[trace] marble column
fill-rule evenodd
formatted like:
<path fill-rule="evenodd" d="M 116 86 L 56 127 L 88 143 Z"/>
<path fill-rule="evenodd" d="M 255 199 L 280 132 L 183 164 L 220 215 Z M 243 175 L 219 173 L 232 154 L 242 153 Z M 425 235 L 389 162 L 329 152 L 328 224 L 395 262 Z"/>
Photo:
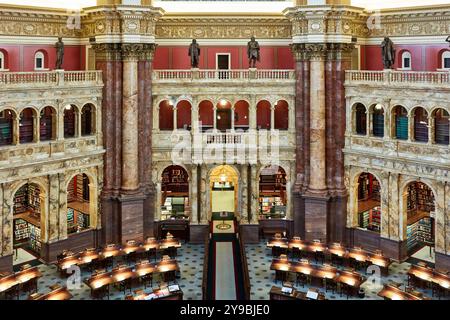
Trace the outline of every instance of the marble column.
<path fill-rule="evenodd" d="M 381 181 L 379 181 L 381 188 L 380 192 L 380 196 L 381 220 L 381 236 L 385 238 L 390 238 L 389 227 L 390 223 L 389 196 L 389 172 L 382 171 L 380 174 Z"/>
<path fill-rule="evenodd" d="M 14 209 L 13 197 L 11 193 L 12 185 L 4 183 L 3 186 L 3 203 L 1 219 L 2 219 L 2 239 L 1 248 L 2 256 L 5 256 L 13 254 L 13 207 Z"/>
<path fill-rule="evenodd" d="M 252 102 L 249 107 L 249 129 L 252 130 L 256 130 L 257 118 L 256 120 L 257 114 L 256 105 L 256 101 L 252 101 Z"/>
<path fill-rule="evenodd" d="M 35 143 L 39 143 L 40 141 L 40 114 L 38 113 L 35 115 L 33 115 L 33 142 Z"/>
<path fill-rule="evenodd" d="M 152 107 L 154 108 L 153 125 L 153 131 L 155 132 L 159 132 L 159 117 L 160 109 L 159 105 L 156 105 L 156 104 Z"/>
<path fill-rule="evenodd" d="M 196 164 L 192 164 L 190 180 L 191 181 L 190 186 L 190 195 L 189 200 L 191 208 L 191 215 L 190 220 L 192 224 L 198 224 L 198 180 L 197 182 L 198 175 L 197 170 L 197 166 Z"/>
<path fill-rule="evenodd" d="M 199 167 L 201 179 L 200 184 L 199 191 L 200 189 L 200 207 L 201 205 L 200 212 L 200 223 L 205 225 L 208 221 L 208 217 L 209 207 L 207 207 L 207 199 L 209 192 L 209 184 L 207 180 L 207 166 L 203 165 Z"/>
<path fill-rule="evenodd" d="M 235 131 L 234 130 L 235 126 L 235 110 L 234 105 L 231 109 L 231 130 Z"/>
<path fill-rule="evenodd" d="M 271 110 L 270 127 L 272 130 L 275 129 L 275 111 L 276 105 L 272 106 L 271 105 Z"/>
<path fill-rule="evenodd" d="M 191 116 L 192 132 L 194 133 L 198 133 L 199 131 L 199 121 L 198 123 L 199 115 L 199 111 L 198 104 L 195 102 L 194 101 L 192 107 L 191 112 Z"/>
<path fill-rule="evenodd" d="M 49 176 L 49 196 L 48 225 L 48 240 L 51 242 L 60 239 L 59 229 L 60 221 L 59 213 L 60 211 L 60 192 L 58 174 L 53 174 Z M 41 201 L 41 207 L 44 205 Z M 67 211 L 66 213 L 66 221 L 67 219 Z"/>
<path fill-rule="evenodd" d="M 406 230 L 404 231 L 404 235 L 401 235 L 399 230 L 400 224 L 400 212 L 399 207 L 400 201 L 405 202 L 402 207 L 407 204 L 404 198 L 403 191 L 398 189 L 399 187 L 399 175 L 395 173 L 390 173 L 389 178 L 388 193 L 389 191 L 389 236 L 391 240 L 402 240 L 406 239 Z M 406 214 L 406 208 L 403 208 L 404 212 L 403 219 L 407 219 Z M 406 221 L 404 225 L 406 229 Z"/>
<path fill-rule="evenodd" d="M 13 120 L 13 139 L 12 143 L 15 145 L 19 145 L 20 143 L 19 131 L 20 125 L 19 126 L 20 121 L 20 117 L 19 116 L 15 116 Z"/>
<path fill-rule="evenodd" d="M 250 223 L 255 224 L 257 224 L 259 219 L 259 192 L 258 173 L 257 171 L 258 169 L 256 165 L 251 165 L 250 169 L 251 171 L 250 175 L 251 177 L 251 199 L 249 199 L 250 203 L 251 220 Z"/>
<path fill-rule="evenodd" d="M 0 184 L 0 215 L 1 213 L 0 220 L 0 257 L 3 256 L 3 249 L 2 251 L 3 243 L 3 221 L 4 209 L 6 200 L 4 198 L 4 193 L 3 188 L 4 188 L 3 184 Z"/>
<path fill-rule="evenodd" d="M 409 142 L 413 142 L 415 141 L 414 132 L 414 116 L 412 114 L 408 114 L 408 137 L 407 141 Z"/>
<path fill-rule="evenodd" d="M 445 214 L 446 210 L 445 195 L 444 197 L 445 187 L 446 187 L 444 182 L 437 182 L 435 185 L 436 189 L 436 193 L 434 194 L 435 198 L 435 251 L 439 253 L 446 254 L 446 218 Z"/>
<path fill-rule="evenodd" d="M 450 254 L 450 183 L 446 181 L 445 186 L 444 200 L 445 210 L 445 216 L 444 214 L 445 222 L 445 248 L 446 254 Z"/>
<path fill-rule="evenodd" d="M 173 106 L 173 130 L 177 130 L 177 107 L 175 106 Z"/>
<path fill-rule="evenodd" d="M 154 218 L 155 216 L 155 221 L 160 221 L 161 219 L 161 215 L 162 197 L 162 186 L 161 181 L 159 181 L 155 184 L 156 194 L 155 209 L 155 213 Z"/>
<path fill-rule="evenodd" d="M 311 133 L 310 140 L 310 154 L 311 178 L 309 185 L 309 192 L 314 193 L 323 193 L 326 189 L 326 143 L 325 139 L 326 127 L 325 115 L 326 111 L 325 96 L 325 52 L 326 48 L 322 45 L 316 45 L 310 59 L 310 79 L 311 83 L 310 92 L 310 129 Z"/>
<path fill-rule="evenodd" d="M 246 164 L 240 166 L 241 189 L 239 192 L 241 195 L 242 202 L 241 203 L 241 223 L 248 223 L 248 207 L 249 203 L 248 198 L 248 168 Z"/>
<path fill-rule="evenodd" d="M 90 223 L 89 227 L 92 228 L 96 229 L 97 228 L 98 220 L 98 192 L 97 181 L 90 181 L 89 186 L 89 205 Z"/>
<path fill-rule="evenodd" d="M 65 178 L 65 174 L 63 173 L 59 173 L 57 179 L 58 177 L 58 182 L 59 204 L 59 238 L 61 239 L 65 239 L 68 237 L 67 218 L 67 191 Z"/>
<path fill-rule="evenodd" d="M 213 123 L 213 129 L 216 130 L 217 128 L 217 108 L 215 105 L 213 108 L 213 118 L 214 116 Z"/>
<path fill-rule="evenodd" d="M 131 45 L 129 46 L 123 46 L 123 89 L 122 112 L 122 190 L 131 191 L 137 190 L 139 186 L 138 163 L 138 127 L 137 129 L 138 118 L 138 56 Z"/>
<path fill-rule="evenodd" d="M 430 145 L 435 143 L 435 120 L 433 116 L 429 115 L 428 118 L 428 144 Z"/>

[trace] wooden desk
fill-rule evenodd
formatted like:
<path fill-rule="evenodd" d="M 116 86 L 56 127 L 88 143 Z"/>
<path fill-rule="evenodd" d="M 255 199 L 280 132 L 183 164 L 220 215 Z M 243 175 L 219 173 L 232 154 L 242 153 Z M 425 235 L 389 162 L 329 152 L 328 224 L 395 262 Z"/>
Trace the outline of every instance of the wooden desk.
<path fill-rule="evenodd" d="M 408 274 L 408 285 L 413 284 L 423 285 L 424 283 L 427 284 L 431 284 L 433 279 L 433 269 L 416 265 L 412 265 L 407 274 Z"/>
<path fill-rule="evenodd" d="M 91 296 L 93 297 L 97 297 L 99 292 L 101 295 L 104 291 L 107 295 L 109 300 L 109 285 L 113 283 L 113 278 L 112 278 L 110 273 L 100 273 L 102 274 L 95 275 L 84 281 L 87 286 L 91 289 Z"/>
<path fill-rule="evenodd" d="M 342 289 L 346 289 L 347 293 L 347 296 L 352 295 L 356 295 L 358 290 L 359 290 L 361 285 L 365 280 L 360 274 L 356 272 L 346 271 L 340 271 L 338 275 L 336 276 L 334 280 L 335 282 L 340 284 L 341 285 L 341 295 L 343 290 Z"/>
<path fill-rule="evenodd" d="M 56 265 L 57 265 L 57 267 L 58 271 L 62 272 L 68 269 L 73 266 L 78 265 L 80 262 L 78 254 L 76 254 L 74 255 L 68 256 L 58 261 Z"/>
<path fill-rule="evenodd" d="M 270 300 L 313 300 L 308 298 L 307 297 L 307 293 L 298 291 L 294 289 L 293 290 L 292 294 L 283 293 L 281 288 L 274 286 L 272 286 L 272 287 L 269 294 L 270 296 Z M 318 299 L 316 300 L 326 300 L 325 296 L 323 293 L 319 293 Z"/>
<path fill-rule="evenodd" d="M 152 292 L 139 294 L 140 295 L 130 296 L 126 297 L 126 300 L 178 300 L 183 300 L 183 294 L 182 290 L 174 291 L 164 295 L 161 295 L 162 290 L 161 289 L 157 289 Z M 151 295 L 155 295 L 158 297 L 154 297 L 151 299 L 150 298 Z"/>
<path fill-rule="evenodd" d="M 386 300 L 425 300 L 421 297 L 419 297 L 411 293 L 407 292 L 404 291 L 394 286 L 390 285 L 384 285 L 383 289 L 378 293 L 378 296 L 382 297 Z"/>
<path fill-rule="evenodd" d="M 66 287 L 62 287 L 57 289 L 56 289 L 46 294 L 38 294 L 30 295 L 29 299 L 27 300 L 61 300 L 59 301 L 65 300 L 69 300 L 73 298 L 73 295 L 68 291 Z"/>
<path fill-rule="evenodd" d="M 10 274 L 0 278 L 0 293 L 5 293 L 9 291 L 16 291 L 12 293 L 18 297 L 19 296 L 21 287 L 24 288 L 27 286 L 31 286 L 31 290 L 24 290 L 27 291 L 37 291 L 37 281 L 42 275 L 38 268 L 39 267 L 33 267 L 11 274 Z"/>
<path fill-rule="evenodd" d="M 287 239 L 276 239 L 274 238 L 267 242 L 267 248 L 272 249 L 272 255 L 273 257 L 277 257 L 281 255 L 282 254 L 286 254 L 288 249 L 289 248 Z"/>
<path fill-rule="evenodd" d="M 175 238 L 171 239 L 164 239 L 159 241 L 159 249 L 162 250 L 168 249 L 171 248 L 181 248 L 181 244 L 179 240 Z"/>

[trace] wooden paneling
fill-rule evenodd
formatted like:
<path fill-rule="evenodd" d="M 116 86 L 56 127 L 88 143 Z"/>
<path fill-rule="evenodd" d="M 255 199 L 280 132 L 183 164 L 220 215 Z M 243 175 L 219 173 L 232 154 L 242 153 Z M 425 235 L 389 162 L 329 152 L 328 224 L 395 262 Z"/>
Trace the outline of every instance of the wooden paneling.
<path fill-rule="evenodd" d="M 0 272 L 13 272 L 13 255 L 9 255 L 9 256 L 0 257 Z"/>
<path fill-rule="evenodd" d="M 436 253 L 435 256 L 435 269 L 437 270 L 441 270 L 447 272 L 449 272 L 450 270 L 450 257 L 449 255 L 445 255 L 440 253 Z"/>
<path fill-rule="evenodd" d="M 93 248 L 98 246 L 97 235 L 98 230 L 88 230 L 86 231 L 69 235 L 68 239 L 48 244 L 47 242 L 42 244 L 41 256 L 43 260 L 47 263 L 53 263 L 57 261 L 57 256 L 64 250 L 69 250 L 74 252 L 78 252 L 82 251 L 87 248 Z"/>

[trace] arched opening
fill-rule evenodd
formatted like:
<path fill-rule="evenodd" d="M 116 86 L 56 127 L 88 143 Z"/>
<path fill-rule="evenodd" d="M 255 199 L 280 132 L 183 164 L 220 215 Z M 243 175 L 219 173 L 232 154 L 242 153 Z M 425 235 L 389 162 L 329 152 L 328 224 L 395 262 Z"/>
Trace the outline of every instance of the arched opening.
<path fill-rule="evenodd" d="M 163 171 L 162 176 L 161 193 L 162 191 L 161 216 L 161 220 L 176 219 L 189 218 L 190 214 L 189 189 L 189 176 L 186 170 L 180 166 L 169 166 Z"/>
<path fill-rule="evenodd" d="M 0 146 L 12 145 L 13 144 L 14 136 L 14 114 L 12 110 L 6 109 L 7 110 L 0 111 Z"/>
<path fill-rule="evenodd" d="M 393 111 L 394 118 L 395 124 L 395 137 L 400 140 L 407 140 L 408 138 L 408 113 L 406 109 L 404 107 L 400 106 L 396 106 Z"/>
<path fill-rule="evenodd" d="M 446 50 L 442 52 L 441 53 L 441 69 L 448 70 L 450 69 L 450 51 Z"/>
<path fill-rule="evenodd" d="M 408 51 L 404 51 L 401 53 L 401 57 L 402 69 L 407 70 L 411 70 L 412 68 L 412 57 L 410 52 Z"/>
<path fill-rule="evenodd" d="M 286 178 L 286 172 L 281 166 L 268 166 L 261 170 L 259 178 L 259 193 L 260 219 L 285 218 L 287 209 Z"/>
<path fill-rule="evenodd" d="M 234 105 L 234 113 L 235 111 L 234 120 L 234 127 L 236 130 L 240 130 L 247 131 L 249 128 L 249 105 L 247 101 L 241 100 Z"/>
<path fill-rule="evenodd" d="M 41 222 L 42 224 L 41 218 L 45 205 L 45 193 L 36 183 L 26 183 L 18 189 L 14 195 L 13 220 L 13 245 L 16 252 L 14 256 L 14 265 L 24 263 L 35 259 L 41 255 Z"/>
<path fill-rule="evenodd" d="M 366 108 L 363 104 L 359 103 L 355 106 L 354 110 L 355 114 L 354 116 L 355 122 L 355 130 L 356 134 L 362 135 L 366 135 L 367 133 L 367 115 Z"/>
<path fill-rule="evenodd" d="M 222 132 L 226 132 L 227 130 L 231 130 L 232 118 L 232 114 L 231 103 L 225 99 L 221 99 L 217 105 L 216 116 L 216 129 Z"/>
<path fill-rule="evenodd" d="M 289 128 L 289 106 L 286 100 L 279 100 L 275 106 L 274 115 L 275 129 L 282 130 L 288 130 Z"/>
<path fill-rule="evenodd" d="M 56 138 L 56 113 L 55 109 L 49 106 L 43 108 L 40 113 L 40 140 L 43 141 L 55 140 Z"/>
<path fill-rule="evenodd" d="M 90 180 L 86 174 L 76 174 L 70 181 L 67 187 L 67 230 L 68 234 L 76 233 L 91 228 L 91 214 L 93 214 L 92 209 L 91 197 Z"/>
<path fill-rule="evenodd" d="M 235 169 L 228 165 L 220 165 L 211 170 L 209 178 L 210 188 L 210 204 L 211 220 L 233 220 L 237 214 L 238 204 L 239 175 Z"/>
<path fill-rule="evenodd" d="M 382 105 L 381 104 L 377 104 L 373 107 L 372 118 L 373 132 L 373 136 L 378 137 L 384 137 L 384 110 Z"/>
<path fill-rule="evenodd" d="M 64 109 L 64 137 L 67 138 L 72 138 L 76 136 L 77 111 L 76 107 L 73 105 L 66 105 Z"/>
<path fill-rule="evenodd" d="M 190 102 L 186 100 L 181 100 L 183 101 L 178 102 L 176 109 L 177 115 L 177 129 L 191 130 L 191 112 L 192 108 Z"/>
<path fill-rule="evenodd" d="M 406 231 L 407 247 L 408 255 L 419 259 L 426 260 L 434 263 L 434 255 L 433 251 L 434 247 L 435 231 L 435 225 L 434 221 L 435 211 L 435 196 L 430 187 L 423 183 L 415 181 L 409 184 L 406 188 L 406 208 L 407 212 Z"/>
<path fill-rule="evenodd" d="M 271 105 L 269 101 L 263 100 L 259 102 L 258 103 L 256 108 L 257 110 L 257 129 L 260 130 L 270 130 L 271 126 Z"/>
<path fill-rule="evenodd" d="M 165 131 L 170 131 L 174 129 L 174 113 L 173 106 L 170 101 L 166 100 L 163 100 L 159 105 L 159 129 Z"/>
<path fill-rule="evenodd" d="M 46 69 L 47 62 L 46 55 L 47 57 L 47 53 L 41 50 L 35 53 L 34 62 L 35 71 L 36 70 L 42 70 Z"/>
<path fill-rule="evenodd" d="M 34 125 L 35 111 L 31 108 L 26 108 L 20 113 L 19 120 L 19 140 L 21 144 L 26 143 L 30 143 L 34 141 Z"/>
<path fill-rule="evenodd" d="M 381 229 L 381 212 L 380 183 L 372 174 L 365 172 L 360 175 L 358 179 L 358 226 L 361 228 L 380 233 Z"/>
<path fill-rule="evenodd" d="M 437 109 L 434 113 L 435 135 L 435 140 L 436 144 L 447 145 L 449 145 L 449 139 L 450 121 L 449 112 L 444 109 L 439 108 L 441 109 Z"/>
<path fill-rule="evenodd" d="M 428 136 L 428 115 L 427 111 L 423 108 L 419 107 L 414 109 L 414 140 L 420 142 L 428 142 L 429 137 Z"/>
<path fill-rule="evenodd" d="M 82 136 L 84 136 L 91 135 L 95 133 L 95 126 L 96 120 L 95 113 L 95 109 L 94 105 L 90 104 L 87 104 L 83 106 L 81 116 L 81 132 Z"/>
<path fill-rule="evenodd" d="M 214 107 L 212 102 L 207 100 L 205 100 L 200 102 L 199 107 L 199 119 L 200 124 L 199 124 L 201 132 L 204 132 L 208 130 L 213 129 L 214 123 Z"/>
<path fill-rule="evenodd" d="M 8 57 L 8 53 L 4 50 L 1 50 L 0 48 L 0 70 L 6 70 L 8 69 L 8 65 L 7 61 Z"/>

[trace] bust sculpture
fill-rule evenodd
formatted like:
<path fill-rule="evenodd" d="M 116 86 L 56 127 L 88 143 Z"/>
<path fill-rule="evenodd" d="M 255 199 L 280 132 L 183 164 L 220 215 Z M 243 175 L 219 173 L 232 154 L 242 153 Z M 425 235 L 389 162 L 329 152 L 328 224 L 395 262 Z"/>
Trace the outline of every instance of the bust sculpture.
<path fill-rule="evenodd" d="M 247 51 L 249 62 L 249 67 L 252 68 L 256 68 L 256 61 L 260 61 L 260 47 L 258 42 L 256 41 L 254 36 L 252 36 L 251 39 L 251 41 L 249 41 L 247 47 Z"/>
<path fill-rule="evenodd" d="M 190 56 L 191 60 L 191 67 L 194 68 L 198 68 L 199 64 L 200 50 L 200 48 L 196 40 L 197 39 L 193 39 L 191 45 L 190 43 L 188 55 Z"/>
<path fill-rule="evenodd" d="M 389 37 L 385 37 L 381 45 L 382 51 L 382 57 L 385 70 L 386 69 L 391 69 L 395 62 L 395 50 L 393 42 L 391 41 Z"/>
<path fill-rule="evenodd" d="M 56 69 L 62 69 L 64 54 L 64 44 L 62 40 L 62 37 L 58 37 L 58 41 L 55 45 L 56 49 L 57 60 L 56 61 Z"/>

